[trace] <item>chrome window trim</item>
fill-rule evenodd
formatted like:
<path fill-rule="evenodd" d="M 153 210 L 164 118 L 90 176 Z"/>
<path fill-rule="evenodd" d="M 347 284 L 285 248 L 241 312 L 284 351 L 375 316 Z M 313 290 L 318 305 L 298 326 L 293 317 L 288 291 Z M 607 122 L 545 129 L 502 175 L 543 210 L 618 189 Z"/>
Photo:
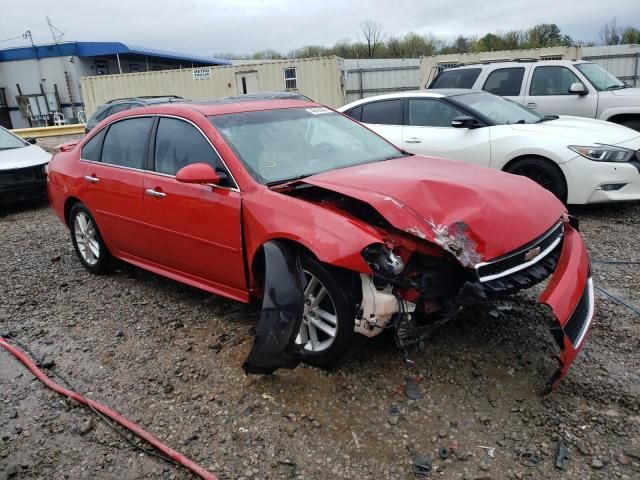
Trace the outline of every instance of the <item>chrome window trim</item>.
<path fill-rule="evenodd" d="M 181 116 L 166 114 L 150 114 L 146 114 L 132 115 L 117 119 L 110 122 L 98 130 L 85 144 L 98 134 L 103 130 L 118 122 L 133 118 L 142 118 L 147 117 L 156 118 L 172 118 L 186 122 L 194 126 L 209 144 L 218 157 L 229 174 L 236 187 L 228 187 L 212 184 L 205 184 L 216 188 L 223 189 L 237 192 L 241 192 L 238 184 L 231 170 L 208 137 L 204 133 L 195 123 Z M 107 165 L 113 167 L 168 177 L 175 178 L 175 175 L 166 174 L 152 170 L 140 169 L 102 162 L 98 162 L 84 159 L 80 156 L 80 161 L 100 165 Z M 81 154 L 82 150 L 83 144 L 80 153 Z"/>
<path fill-rule="evenodd" d="M 478 274 L 479 269 L 484 266 L 493 264 L 506 258 L 512 257 L 532 248 L 536 248 L 534 245 L 520 249 L 507 257 L 491 261 L 478 263 L 474 267 L 478 275 L 479 281 L 482 283 L 497 279 L 527 268 L 537 263 L 543 259 L 558 245 L 564 236 L 564 232 L 562 230 L 557 239 L 548 247 L 537 256 L 529 261 L 516 266 L 499 273 L 482 277 Z M 555 232 L 561 225 L 562 220 L 556 224 L 542 237 L 538 240 L 537 244 L 539 244 Z"/>

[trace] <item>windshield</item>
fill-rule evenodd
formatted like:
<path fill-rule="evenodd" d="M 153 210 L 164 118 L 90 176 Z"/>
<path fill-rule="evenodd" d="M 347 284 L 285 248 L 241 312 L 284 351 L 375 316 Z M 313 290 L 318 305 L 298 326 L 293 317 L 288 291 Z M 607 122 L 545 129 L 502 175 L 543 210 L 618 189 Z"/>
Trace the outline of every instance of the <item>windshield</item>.
<path fill-rule="evenodd" d="M 591 63 L 579 63 L 574 66 L 581 72 L 598 91 L 618 89 L 627 87 L 628 86 L 599 65 Z"/>
<path fill-rule="evenodd" d="M 543 117 L 519 104 L 501 97 L 487 93 L 475 93 L 449 97 L 450 101 L 457 103 L 474 111 L 488 119 L 493 123 L 498 125 L 524 123 L 538 123 L 543 120 Z"/>
<path fill-rule="evenodd" d="M 16 136 L 5 130 L 0 127 L 0 150 L 19 148 L 27 146 L 27 143 L 22 140 Z"/>
<path fill-rule="evenodd" d="M 312 107 L 269 110 L 228 114 L 209 117 L 210 121 L 226 140 L 255 179 L 264 184 L 272 184 L 344 167 L 406 156 L 402 152 L 372 132 L 353 121 L 324 107 Z"/>

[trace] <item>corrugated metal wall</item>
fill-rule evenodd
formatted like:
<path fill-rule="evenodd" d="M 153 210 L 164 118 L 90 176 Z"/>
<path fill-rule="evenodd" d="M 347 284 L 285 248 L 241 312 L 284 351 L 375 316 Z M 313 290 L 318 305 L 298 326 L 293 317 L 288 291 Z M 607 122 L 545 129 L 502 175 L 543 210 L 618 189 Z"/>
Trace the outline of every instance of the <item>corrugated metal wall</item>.
<path fill-rule="evenodd" d="M 620 79 L 634 86 L 640 86 L 640 45 L 617 45 L 613 46 L 582 47 L 582 58 L 599 64 L 608 71 Z"/>
<path fill-rule="evenodd" d="M 343 63 L 345 72 L 345 90 L 347 103 L 363 98 L 387 93 L 410 90 L 416 90 L 420 88 L 420 59 L 345 59 Z"/>
<path fill-rule="evenodd" d="M 148 95 L 178 95 L 196 100 L 210 99 L 242 94 L 237 90 L 236 74 L 241 75 L 256 72 L 259 91 L 281 91 L 285 89 L 284 69 L 295 67 L 297 76 L 297 91 L 321 103 L 336 107 L 344 104 L 342 69 L 342 60 L 336 57 L 327 57 L 314 59 L 289 60 L 256 64 L 209 67 L 210 71 L 210 78 L 194 79 L 194 69 L 187 69 L 87 77 L 81 78 L 82 95 L 87 114 L 91 115 L 100 104 L 112 99 Z"/>

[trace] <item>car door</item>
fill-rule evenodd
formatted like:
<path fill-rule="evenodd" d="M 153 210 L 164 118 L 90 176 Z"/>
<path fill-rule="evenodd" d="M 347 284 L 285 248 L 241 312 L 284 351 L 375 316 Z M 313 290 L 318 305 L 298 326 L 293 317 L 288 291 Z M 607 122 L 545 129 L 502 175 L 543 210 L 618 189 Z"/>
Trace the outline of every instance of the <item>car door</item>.
<path fill-rule="evenodd" d="M 81 200 L 93 214 L 105 243 L 114 254 L 123 253 L 136 256 L 144 256 L 147 246 L 143 221 L 143 186 L 144 170 L 147 153 L 149 136 L 153 122 L 153 117 L 137 117 L 120 120 L 103 129 L 83 146 L 81 153 L 81 162 L 85 163 L 84 174 L 85 187 Z"/>
<path fill-rule="evenodd" d="M 145 220 L 152 240 L 149 249 L 149 256 L 152 261 L 169 270 L 205 283 L 210 286 L 246 290 L 246 284 L 242 251 L 240 210 L 241 204 L 240 192 L 226 167 L 211 143 L 200 129 L 190 122 L 174 117 L 160 117 L 155 128 L 155 134 L 151 143 L 153 167 L 144 180 L 144 202 Z M 220 185 L 206 185 L 179 183 L 174 175 L 183 167 L 195 163 L 209 163 L 224 178 Z"/>
<path fill-rule="evenodd" d="M 579 78 L 575 72 L 564 66 L 544 65 L 542 66 L 534 66 L 524 100 L 524 105 L 543 115 L 572 115 L 595 118 L 597 109 L 597 93 L 589 83 Z M 570 94 L 569 90 L 571 83 L 582 83 L 589 92 L 585 95 Z"/>
<path fill-rule="evenodd" d="M 491 153 L 489 127 L 484 127 L 469 129 L 452 127 L 451 122 L 454 117 L 468 114 L 439 98 L 430 98 L 408 97 L 407 102 L 407 124 L 403 130 L 403 139 L 402 148 L 412 153 L 423 155 L 440 157 L 448 159 L 489 166 Z"/>
<path fill-rule="evenodd" d="M 354 117 L 364 123 L 374 131 L 398 147 L 402 148 L 402 139 L 403 119 L 404 111 L 402 98 L 389 99 L 374 101 L 360 105 L 361 111 L 357 111 Z"/>
<path fill-rule="evenodd" d="M 487 76 L 481 89 L 494 94 L 505 97 L 522 104 L 524 95 L 523 81 L 525 76 L 525 66 L 519 67 L 498 68 L 490 72 Z"/>

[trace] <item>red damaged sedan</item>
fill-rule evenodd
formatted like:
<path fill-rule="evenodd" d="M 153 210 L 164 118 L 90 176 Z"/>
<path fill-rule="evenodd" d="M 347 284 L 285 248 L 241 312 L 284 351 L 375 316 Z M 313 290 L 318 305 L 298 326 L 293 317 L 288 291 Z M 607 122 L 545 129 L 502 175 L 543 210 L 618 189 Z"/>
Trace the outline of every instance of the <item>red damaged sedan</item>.
<path fill-rule="evenodd" d="M 250 373 L 268 373 L 282 367 L 293 368 L 301 361 L 318 366 L 332 366 L 349 347 L 355 333 L 371 337 L 393 328 L 397 345 L 405 349 L 424 338 L 466 306 L 483 303 L 530 287 L 551 277 L 539 301 L 550 306 L 555 317 L 550 329 L 559 347 L 559 367 L 544 389 L 548 392 L 557 386 L 582 346 L 592 321 L 594 297 L 588 256 L 575 222 L 554 196 L 528 179 L 477 166 L 411 155 L 397 148 L 353 120 L 296 94 L 264 94 L 199 103 L 159 105 L 123 112 L 107 118 L 78 143 L 62 145 L 49 164 L 48 192 L 53 209 L 68 228 L 82 266 L 94 273 L 107 272 L 116 258 L 198 288 L 243 302 L 262 297 L 262 311 L 254 344 L 243 368 Z"/>

